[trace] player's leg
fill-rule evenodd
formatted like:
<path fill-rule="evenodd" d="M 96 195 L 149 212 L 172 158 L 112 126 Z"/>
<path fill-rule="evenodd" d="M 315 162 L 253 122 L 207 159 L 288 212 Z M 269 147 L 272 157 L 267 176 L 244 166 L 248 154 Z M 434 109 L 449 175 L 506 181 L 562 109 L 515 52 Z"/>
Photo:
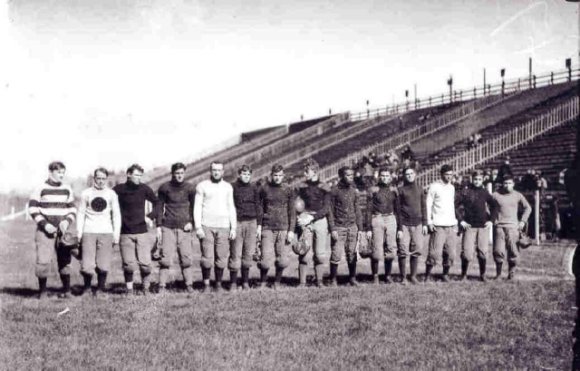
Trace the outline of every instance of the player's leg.
<path fill-rule="evenodd" d="M 242 253 L 244 245 L 245 239 L 245 235 L 247 230 L 245 221 L 238 221 L 236 232 L 236 239 L 230 242 L 230 253 L 228 262 L 228 266 L 230 273 L 230 290 L 237 290 L 237 280 L 238 274 L 241 268 Z"/>
<path fill-rule="evenodd" d="M 391 276 L 393 261 L 395 259 L 397 252 L 397 242 L 396 238 L 397 230 L 397 225 L 395 215 L 383 216 L 385 228 L 384 261 L 385 275 L 384 277 L 385 283 L 392 283 Z"/>
<path fill-rule="evenodd" d="M 336 227 L 335 230 L 337 235 L 337 239 L 331 241 L 330 271 L 330 285 L 336 287 L 337 285 L 337 275 L 338 267 L 342 258 L 345 253 L 345 246 L 347 242 L 348 238 L 348 228 L 342 227 Z"/>
<path fill-rule="evenodd" d="M 313 230 L 314 234 L 313 245 L 312 244 L 314 257 L 313 256 L 316 279 L 316 285 L 320 287 L 322 285 L 325 266 L 327 263 L 328 258 L 329 238 L 328 223 L 326 217 L 313 223 Z"/>
<path fill-rule="evenodd" d="M 477 239 L 477 247 L 476 252 L 479 266 L 480 280 L 486 282 L 486 268 L 487 258 L 489 247 L 489 228 L 478 228 Z"/>
<path fill-rule="evenodd" d="M 372 240 L 373 244 L 371 260 L 371 270 L 374 284 L 379 284 L 379 262 L 383 261 L 384 257 L 385 225 L 382 216 L 378 215 L 372 217 L 371 223 L 372 233 Z"/>
<path fill-rule="evenodd" d="M 277 231 L 274 245 L 275 253 L 275 261 L 276 273 L 274 283 L 274 289 L 278 288 L 281 282 L 285 268 L 289 265 L 289 259 L 291 247 L 291 244 L 287 242 L 287 231 Z"/>
<path fill-rule="evenodd" d="M 82 295 L 86 292 L 91 289 L 92 279 L 96 272 L 96 256 L 98 240 L 100 234 L 90 233 L 85 233 L 82 237 L 82 247 L 83 253 L 81 259 L 81 274 L 83 277 L 84 284 L 81 294 Z"/>
<path fill-rule="evenodd" d="M 180 265 L 183 277 L 185 286 L 188 293 L 193 293 L 193 276 L 194 238 L 194 234 L 191 232 L 186 232 L 182 230 L 178 230 L 177 237 L 178 241 L 177 245 L 177 249 L 179 260 Z"/>
<path fill-rule="evenodd" d="M 210 283 L 211 268 L 213 267 L 214 263 L 214 245 L 215 243 L 213 230 L 209 228 L 204 226 L 202 226 L 205 236 L 201 241 L 201 252 L 202 254 L 200 263 L 202 272 L 202 279 L 203 284 L 202 291 L 205 291 L 209 287 Z"/>
<path fill-rule="evenodd" d="M 54 258 L 55 252 L 55 238 L 48 237 L 43 230 L 37 229 L 35 233 L 36 258 L 35 273 L 38 279 L 39 285 L 39 291 L 38 295 L 39 299 L 44 299 L 46 296 L 47 279 L 50 272 L 50 266 Z"/>
<path fill-rule="evenodd" d="M 443 257 L 443 274 L 442 278 L 444 282 L 449 282 L 449 273 L 455 259 L 455 252 L 458 239 L 457 232 L 458 231 L 456 226 L 451 227 L 444 227 L 445 231 L 445 240 L 443 246 L 442 259 Z"/>
<path fill-rule="evenodd" d="M 152 271 L 152 264 L 151 253 L 153 246 L 155 242 L 155 236 L 150 232 L 145 233 L 136 235 L 136 242 L 137 260 L 141 276 L 142 282 L 142 291 L 145 296 L 149 293 L 150 285 L 150 278 Z"/>
<path fill-rule="evenodd" d="M 445 243 L 446 237 L 446 232 L 444 227 L 440 227 L 436 226 L 430 237 L 429 244 L 428 254 L 426 262 L 425 279 L 425 283 L 429 280 L 433 267 L 437 265 L 439 260 L 442 255 L 443 247 Z"/>
<path fill-rule="evenodd" d="M 422 254 L 424 249 L 425 239 L 423 232 L 423 225 L 418 225 L 416 226 L 411 226 L 406 228 L 408 233 L 410 242 L 409 241 L 410 270 L 410 274 L 409 281 L 413 284 L 418 284 L 417 277 L 419 259 Z M 405 232 L 404 230 L 403 238 L 405 238 Z M 405 229 L 405 225 L 403 228 Z"/>
<path fill-rule="evenodd" d="M 402 225 L 401 228 L 402 234 L 402 238 L 398 239 L 397 250 L 398 262 L 399 270 L 401 277 L 401 284 L 406 284 L 406 262 L 410 255 L 410 251 L 411 233 L 409 226 Z"/>
<path fill-rule="evenodd" d="M 347 228 L 346 238 L 344 246 L 349 273 L 349 284 L 352 286 L 358 286 L 358 283 L 356 277 L 357 257 L 356 246 L 358 234 L 358 229 L 356 225 Z"/>
<path fill-rule="evenodd" d="M 507 228 L 506 231 L 506 245 L 508 265 L 508 279 L 515 279 L 515 272 L 517 264 L 519 257 L 519 249 L 517 245 L 517 242 L 519 238 L 519 231 L 515 228 Z"/>
<path fill-rule="evenodd" d="M 259 265 L 260 271 L 260 279 L 258 287 L 262 287 L 266 284 L 269 270 L 274 265 L 275 261 L 275 246 L 274 248 L 275 240 L 275 231 L 269 230 L 263 230 L 262 233 L 261 243 L 261 247 L 262 251 L 261 258 Z"/>
<path fill-rule="evenodd" d="M 223 273 L 227 266 L 230 250 L 230 243 L 229 236 L 230 232 L 228 228 L 215 228 L 216 231 L 215 238 L 215 287 L 216 291 L 220 291 L 222 287 L 222 283 Z"/>
<path fill-rule="evenodd" d="M 469 266 L 473 258 L 479 228 L 472 227 L 464 231 L 462 236 L 461 255 L 461 279 L 462 281 L 466 279 Z"/>
<path fill-rule="evenodd" d="M 162 235 L 161 243 L 159 247 L 161 254 L 161 259 L 159 262 L 159 292 L 164 293 L 167 285 L 171 278 L 170 275 L 170 269 L 177 253 L 178 235 L 178 230 L 165 227 L 161 227 L 161 237 Z"/>
<path fill-rule="evenodd" d="M 253 221 L 247 222 L 247 227 L 243 242 L 242 251 L 241 274 L 242 272 L 242 287 L 245 289 L 249 289 L 249 272 L 254 263 L 253 261 L 253 257 L 255 253 L 257 242 L 256 232 L 257 230 L 257 224 L 256 220 L 251 220 Z"/>
<path fill-rule="evenodd" d="M 135 235 L 129 234 L 121 234 L 120 239 L 120 246 L 123 270 L 126 287 L 129 293 L 133 293 L 134 288 L 133 279 L 134 273 L 138 267 L 137 263 L 136 250 L 136 240 Z"/>
<path fill-rule="evenodd" d="M 496 265 L 496 274 L 495 279 L 499 279 L 501 276 L 502 268 L 506 253 L 506 234 L 503 227 L 495 227 L 494 230 L 493 253 L 494 260 Z"/>
<path fill-rule="evenodd" d="M 113 234 L 100 234 L 97 240 L 96 259 L 97 287 L 96 294 L 97 291 L 104 292 L 106 288 L 106 283 L 108 272 L 110 271 L 112 258 L 113 246 Z"/>
<path fill-rule="evenodd" d="M 314 252 L 312 247 L 314 242 L 314 233 L 311 225 L 302 229 L 302 234 L 300 238 L 310 247 L 309 251 L 305 254 L 299 255 L 299 287 L 305 287 L 306 283 L 309 266 L 310 266 L 313 259 Z"/>

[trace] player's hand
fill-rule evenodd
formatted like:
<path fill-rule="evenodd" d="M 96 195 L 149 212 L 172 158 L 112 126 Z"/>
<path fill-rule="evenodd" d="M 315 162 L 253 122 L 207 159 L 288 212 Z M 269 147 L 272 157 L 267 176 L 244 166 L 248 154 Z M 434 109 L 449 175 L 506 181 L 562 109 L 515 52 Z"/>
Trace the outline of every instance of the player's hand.
<path fill-rule="evenodd" d="M 159 244 L 163 243 L 162 242 L 163 235 L 161 227 L 157 227 L 156 230 L 156 237 Z"/>
<path fill-rule="evenodd" d="M 428 227 L 424 225 L 422 227 L 422 233 L 423 235 L 427 235 L 428 233 Z"/>
<path fill-rule="evenodd" d="M 372 239 L 372 231 L 367 231 L 366 234 L 367 239 L 370 239 L 368 240 Z"/>
<path fill-rule="evenodd" d="M 148 227 L 151 228 L 155 225 L 154 224 L 152 220 L 148 217 L 146 215 L 145 220 L 145 221 Z"/>
<path fill-rule="evenodd" d="M 337 241 L 338 239 L 338 233 L 337 231 L 333 231 L 332 230 L 331 235 L 332 240 Z"/>
<path fill-rule="evenodd" d="M 524 227 L 525 227 L 525 223 L 522 221 L 521 220 L 518 224 L 518 229 L 519 231 L 523 231 Z"/>
<path fill-rule="evenodd" d="M 196 234 L 199 239 L 203 239 L 205 238 L 205 234 L 203 230 L 203 228 L 197 228 L 196 230 Z"/>
<path fill-rule="evenodd" d="M 236 230 L 234 229 L 230 229 L 229 235 L 229 239 L 232 241 L 236 239 Z"/>
<path fill-rule="evenodd" d="M 435 232 L 435 226 L 433 224 L 429 224 L 428 227 L 428 231 L 431 233 Z"/>
<path fill-rule="evenodd" d="M 256 237 L 258 241 L 261 241 L 262 230 L 262 226 L 258 224 L 256 232 Z"/>
<path fill-rule="evenodd" d="M 59 223 L 59 227 L 58 227 L 61 233 L 64 234 L 68 228 L 70 224 L 68 220 L 63 220 Z"/>
<path fill-rule="evenodd" d="M 189 232 L 193 230 L 193 224 L 190 222 L 189 222 L 183 227 L 185 228 L 183 228 L 185 232 Z"/>
<path fill-rule="evenodd" d="M 491 221 L 487 221 L 485 224 L 485 228 L 488 228 L 489 229 L 493 227 L 493 223 Z"/>
<path fill-rule="evenodd" d="M 467 230 L 471 228 L 471 225 L 468 223 L 464 221 L 462 221 L 461 220 L 460 225 L 463 229 L 463 230 Z"/>
<path fill-rule="evenodd" d="M 53 235 L 57 232 L 57 228 L 56 227 L 49 223 L 47 223 L 44 227 L 45 232 L 49 235 Z"/>
<path fill-rule="evenodd" d="M 403 237 L 403 231 L 397 231 L 396 238 L 397 240 L 401 240 Z"/>
<path fill-rule="evenodd" d="M 287 234 L 287 242 L 290 243 L 294 240 L 294 232 L 290 231 Z"/>

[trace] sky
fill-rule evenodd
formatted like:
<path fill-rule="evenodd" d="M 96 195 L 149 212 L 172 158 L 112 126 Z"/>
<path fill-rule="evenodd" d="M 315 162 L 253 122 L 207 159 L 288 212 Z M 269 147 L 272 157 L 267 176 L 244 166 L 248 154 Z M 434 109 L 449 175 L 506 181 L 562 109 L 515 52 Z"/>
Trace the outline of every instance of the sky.
<path fill-rule="evenodd" d="M 46 177 L 48 161 L 63 160 L 71 177 L 84 176 L 100 165 L 120 170 L 137 161 L 147 169 L 194 158 L 196 154 L 234 140 L 242 132 L 312 118 L 332 112 L 363 110 L 368 99 L 371 107 L 403 101 L 405 89 L 412 93 L 416 83 L 419 98 L 447 91 L 446 80 L 452 74 L 456 88 L 470 88 L 483 82 L 483 67 L 487 69 L 488 82 L 500 81 L 499 70 L 506 67 L 506 79 L 527 75 L 529 56 L 536 74 L 564 69 L 564 60 L 570 57 L 578 65 L 578 4 L 557 0 L 542 1 L 504 0 L 374 1 L 366 0 L 240 1 L 152 0 L 0 0 L 0 119 L 3 142 L 0 147 L 0 193 L 12 190 L 28 192 Z"/>

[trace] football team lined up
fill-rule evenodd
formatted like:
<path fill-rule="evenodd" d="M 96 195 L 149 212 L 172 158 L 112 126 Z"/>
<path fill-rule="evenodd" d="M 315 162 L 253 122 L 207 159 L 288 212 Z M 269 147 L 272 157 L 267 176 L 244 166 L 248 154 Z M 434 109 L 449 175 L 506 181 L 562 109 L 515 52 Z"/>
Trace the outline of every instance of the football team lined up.
<path fill-rule="evenodd" d="M 266 286 L 271 268 L 275 270 L 272 288 L 280 287 L 284 271 L 289 264 L 293 252 L 298 255 L 299 287 L 305 287 L 310 266 L 314 265 L 314 286 L 321 287 L 328 264 L 330 286 L 337 286 L 337 270 L 342 258 L 346 257 L 349 285 L 357 286 L 357 260 L 359 256 L 369 257 L 373 284 L 379 284 L 379 263 L 384 262 L 384 283 L 392 283 L 391 273 L 394 259 L 398 258 L 401 284 L 417 284 L 418 263 L 428 237 L 428 243 L 424 281 L 431 280 L 433 269 L 442 259 L 443 270 L 442 281 L 448 283 L 457 243 L 461 246 L 461 281 L 466 279 L 469 265 L 476 252 L 481 281 L 486 281 L 486 265 L 490 232 L 493 228 L 493 256 L 496 266 L 496 279 L 501 277 L 503 262 L 508 261 L 508 279 L 513 279 L 519 253 L 517 242 L 532 209 L 523 195 L 514 190 L 514 179 L 506 175 L 501 189 L 491 195 L 483 185 L 483 172 L 473 171 L 471 187 L 457 192 L 452 184 L 453 170 L 448 164 L 441 167 L 440 180 L 431 184 L 426 192 L 415 182 L 416 174 L 413 168 L 404 169 L 404 184 L 398 188 L 392 185 L 390 169 L 380 169 L 377 184 L 368 190 L 366 209 L 362 211 L 352 169 L 345 166 L 338 171 L 339 181 L 332 189 L 318 179 L 318 163 L 309 159 L 304 166 L 305 181 L 295 189 L 284 183 L 284 168 L 280 165 L 273 165 L 269 182 L 261 186 L 251 183 L 252 169 L 246 164 L 239 169 L 237 180 L 231 184 L 223 180 L 224 164 L 214 161 L 210 167 L 210 178 L 194 186 L 185 180 L 186 166 L 180 162 L 171 166 L 171 180 L 160 186 L 157 196 L 150 187 L 142 183 L 143 168 L 136 164 L 127 168 L 127 181 L 112 188 L 107 187 L 108 171 L 101 167 L 94 171 L 93 186 L 83 191 L 77 211 L 71 187 L 62 182 L 67 168 L 60 161 L 49 164 L 49 178 L 31 195 L 29 213 L 36 223 L 36 273 L 39 284 L 39 298 L 44 298 L 51 265 L 56 257 L 62 285 L 61 297 L 71 297 L 70 280 L 72 256 L 79 257 L 84 284 L 82 293 L 89 292 L 96 274 L 97 286 L 92 290 L 94 295 L 104 292 L 115 246 L 119 246 L 127 294 L 148 293 L 155 259 L 159 265 L 158 292 L 163 293 L 171 280 L 170 269 L 175 260 L 179 261 L 187 292 L 194 292 L 194 250 L 201 249 L 202 292 L 210 287 L 211 270 L 214 269 L 214 291 L 222 291 L 222 277 L 226 267 L 230 272 L 230 290 L 237 290 L 239 277 L 242 289 L 250 289 L 250 270 L 257 259 L 260 276 L 256 287 Z M 141 277 L 141 290 L 134 289 L 133 276 L 138 269 Z M 76 256 L 74 247 L 77 238 L 82 252 Z M 147 211 L 147 200 L 154 206 Z M 411 270 L 407 278 L 407 259 Z"/>

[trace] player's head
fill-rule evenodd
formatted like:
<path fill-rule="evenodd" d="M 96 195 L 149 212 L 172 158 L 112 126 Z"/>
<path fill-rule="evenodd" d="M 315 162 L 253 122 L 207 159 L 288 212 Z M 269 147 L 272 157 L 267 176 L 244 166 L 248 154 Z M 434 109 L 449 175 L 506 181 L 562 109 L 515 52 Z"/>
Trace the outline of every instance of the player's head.
<path fill-rule="evenodd" d="M 177 182 L 180 183 L 184 182 L 185 178 L 185 175 L 186 167 L 183 163 L 179 162 L 178 163 L 174 163 L 171 167 L 171 169 L 172 179 Z"/>
<path fill-rule="evenodd" d="M 127 170 L 127 176 L 129 181 L 134 184 L 140 184 L 142 175 L 143 175 L 144 171 L 142 167 L 138 164 L 132 164 Z"/>
<path fill-rule="evenodd" d="M 58 161 L 53 161 L 55 162 L 51 162 L 48 166 L 49 174 L 49 178 L 53 181 L 59 183 L 63 181 L 66 172 L 66 168 L 65 166 L 62 162 Z"/>
<path fill-rule="evenodd" d="M 453 169 L 450 165 L 446 164 L 441 167 L 440 173 L 442 181 L 446 184 L 449 184 L 453 179 Z"/>
<path fill-rule="evenodd" d="M 508 174 L 504 176 L 503 181 L 503 187 L 506 192 L 512 192 L 514 189 L 515 182 L 513 176 L 512 176 Z"/>
<path fill-rule="evenodd" d="M 304 176 L 305 176 L 307 180 L 317 180 L 318 178 L 319 165 L 315 160 L 310 158 L 310 159 L 306 160 L 305 164 L 304 165 Z"/>
<path fill-rule="evenodd" d="M 273 183 L 277 185 L 283 184 L 282 183 L 284 179 L 284 171 L 283 166 L 279 164 L 274 164 L 271 169 L 271 173 L 272 183 Z"/>
<path fill-rule="evenodd" d="M 245 164 L 238 169 L 238 178 L 239 178 L 241 182 L 246 183 L 244 184 L 250 183 L 252 174 L 252 170 L 250 166 Z"/>
<path fill-rule="evenodd" d="M 479 187 L 478 188 L 483 186 L 484 176 L 484 172 L 481 170 L 476 170 L 472 172 L 472 183 L 475 187 Z"/>
<path fill-rule="evenodd" d="M 378 175 L 379 179 L 379 183 L 387 185 L 390 184 L 392 179 L 391 172 L 388 168 L 381 168 L 379 171 Z"/>
<path fill-rule="evenodd" d="M 414 169 L 410 167 L 408 167 L 403 170 L 403 174 L 404 180 L 406 183 L 414 183 L 416 178 L 416 173 Z"/>
<path fill-rule="evenodd" d="M 351 167 L 347 166 L 342 166 L 338 171 L 338 173 L 340 180 L 346 184 L 352 184 L 354 181 L 354 171 Z"/>
<path fill-rule="evenodd" d="M 210 168 L 211 180 L 215 182 L 218 182 L 222 180 L 224 172 L 224 166 L 223 162 L 217 161 L 215 161 L 211 163 Z"/>
<path fill-rule="evenodd" d="M 103 168 L 104 167 L 100 167 L 96 169 L 95 168 L 93 175 L 93 179 L 94 187 L 97 189 L 104 189 L 107 183 L 107 179 L 109 174 L 107 169 Z"/>

